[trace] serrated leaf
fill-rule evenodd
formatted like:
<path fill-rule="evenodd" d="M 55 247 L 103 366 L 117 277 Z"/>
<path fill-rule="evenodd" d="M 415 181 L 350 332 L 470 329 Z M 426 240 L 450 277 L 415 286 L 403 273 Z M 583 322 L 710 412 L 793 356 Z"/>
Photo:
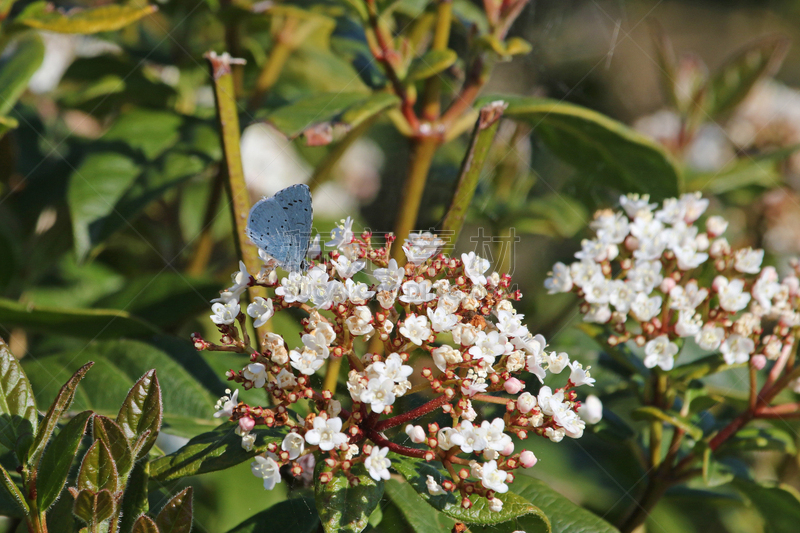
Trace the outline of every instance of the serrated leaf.
<path fill-rule="evenodd" d="M 520 120 L 532 125 L 535 135 L 558 157 L 581 172 L 581 186 L 587 186 L 594 182 L 604 187 L 610 187 L 626 192 L 648 193 L 654 201 L 674 196 L 679 193 L 680 172 L 673 159 L 662 146 L 618 122 L 587 108 L 554 100 L 517 96 L 494 95 L 481 98 L 476 104 L 480 106 L 495 100 L 503 100 L 510 103 L 503 116 Z"/>
<path fill-rule="evenodd" d="M 250 433 L 257 437 L 252 451 L 245 451 L 241 445 L 241 438 L 233 432 L 239 426 L 231 421 L 221 425 L 214 430 L 191 439 L 184 447 L 169 455 L 153 460 L 150 466 L 151 478 L 162 482 L 224 469 L 243 462 L 265 451 L 270 443 L 281 443 L 289 428 L 256 428 Z"/>
<path fill-rule="evenodd" d="M 745 99 L 755 84 L 761 79 L 774 73 L 783 61 L 789 47 L 790 39 L 782 35 L 773 35 L 749 44 L 732 58 L 711 77 L 710 84 L 710 93 L 711 103 L 708 113 L 713 118 L 732 110 Z"/>
<path fill-rule="evenodd" d="M 534 522 L 541 522 L 544 531 L 549 531 L 549 522 L 542 510 L 519 496 L 510 491 L 504 494 L 498 494 L 494 496 L 503 502 L 502 510 L 498 512 L 490 510 L 488 499 L 475 496 L 470 497 L 473 503 L 472 508 L 464 509 L 461 505 L 461 500 L 457 494 L 448 492 L 437 496 L 431 496 L 427 489 L 427 476 L 431 475 L 440 485 L 447 477 L 436 462 L 426 462 L 422 460 L 389 453 L 393 468 L 399 472 L 411 485 L 422 498 L 436 509 L 456 520 L 470 524 L 493 525 L 518 519 L 528 515 L 535 515 L 530 519 Z"/>
<path fill-rule="evenodd" d="M 78 490 L 88 490 L 96 493 L 97 492 L 106 489 L 113 493 L 118 491 L 120 487 L 119 476 L 112 455 L 104 443 L 97 439 L 88 450 L 84 456 L 77 478 L 77 486 Z"/>
<path fill-rule="evenodd" d="M 443 50 L 430 50 L 421 56 L 414 59 L 408 69 L 406 76 L 406 82 L 412 82 L 426 79 L 437 75 L 454 64 L 458 57 L 456 52 L 449 49 Z"/>
<path fill-rule="evenodd" d="M 456 521 L 444 514 L 435 510 L 432 506 L 427 504 L 417 493 L 409 483 L 402 483 L 394 479 L 390 479 L 385 482 L 385 489 L 386 493 L 402 514 L 415 533 L 439 533 L 443 531 L 451 531 Z"/>
<path fill-rule="evenodd" d="M 20 512 L 24 515 L 28 515 L 30 511 L 27 501 L 6 469 L 0 465 L 0 482 L 8 495 L 10 496 L 11 500 L 15 502 Z"/>
<path fill-rule="evenodd" d="M 187 487 L 170 500 L 159 513 L 156 519 L 156 525 L 161 533 L 190 533 L 193 519 L 192 504 L 193 491 L 192 487 Z"/>
<path fill-rule="evenodd" d="M 120 532 L 130 532 L 137 517 L 145 513 L 149 510 L 148 494 L 149 470 L 149 460 L 146 458 L 135 463 L 128 480 L 121 504 L 122 508 L 120 520 Z"/>
<path fill-rule="evenodd" d="M 227 533 L 259 533 L 272 530 L 281 532 L 304 533 L 315 533 L 320 523 L 315 507 L 315 503 L 312 498 L 300 497 L 282 501 L 259 513 L 247 519 L 232 529 Z"/>
<path fill-rule="evenodd" d="M 156 374 L 156 370 L 149 371 L 137 381 L 130 390 L 117 416 L 117 421 L 131 448 L 146 431 L 150 431 L 140 449 L 136 450 L 137 456 L 142 457 L 147 453 L 155 442 L 162 423 L 163 409 L 160 386 Z"/>
<path fill-rule="evenodd" d="M 44 46 L 38 35 L 27 35 L 17 41 L 16 49 L 8 55 L 6 59 L 0 63 L 0 117 L 7 115 L 13 108 L 17 101 L 24 92 L 30 79 L 42 63 L 44 56 Z M 6 126 L 10 127 L 17 121 L 7 116 Z"/>
<path fill-rule="evenodd" d="M 73 514 L 88 524 L 97 524 L 109 518 L 114 514 L 116 503 L 113 496 L 109 490 L 105 489 L 95 493 L 89 489 L 85 489 L 78 492 L 73 507 Z"/>
<path fill-rule="evenodd" d="M 46 511 L 57 499 L 65 484 L 74 459 L 86 429 L 89 420 L 94 414 L 90 411 L 84 411 L 71 419 L 60 431 L 45 449 L 37 468 L 37 506 L 42 511 Z"/>
<path fill-rule="evenodd" d="M 179 129 L 183 121 L 179 115 L 166 111 L 137 108 L 124 112 L 112 125 L 102 138 L 103 141 L 117 141 L 122 142 L 134 149 L 141 151 L 145 158 L 152 160 L 177 143 L 180 136 Z"/>
<path fill-rule="evenodd" d="M 800 497 L 793 487 L 786 485 L 771 485 L 761 484 L 748 480 L 736 478 L 732 484 L 735 488 L 750 500 L 751 504 L 759 511 L 765 523 L 765 533 L 784 533 L 795 531 L 800 523 Z"/>
<path fill-rule="evenodd" d="M 685 418 L 676 413 L 663 410 L 653 406 L 646 406 L 634 409 L 631 413 L 631 417 L 636 420 L 659 421 L 681 429 L 696 441 L 702 439 L 703 433 L 702 429 L 692 424 Z"/>
<path fill-rule="evenodd" d="M 105 444 L 113 459 L 122 485 L 124 485 L 127 478 L 133 465 L 134 458 L 132 454 L 131 448 L 122 429 L 116 422 L 109 418 L 98 415 L 93 420 L 93 435 L 96 440 L 100 440 Z"/>
<path fill-rule="evenodd" d="M 384 480 L 376 481 L 367 473 L 363 463 L 358 463 L 349 471 L 360 481 L 357 485 L 351 486 L 347 477 L 340 471 L 334 474 L 332 480 L 326 484 L 319 483 L 319 475 L 330 470 L 323 461 L 319 461 L 315 470 L 315 498 L 317 510 L 325 533 L 359 533 L 366 527 L 370 516 L 377 506 L 383 494 L 384 488 Z"/>
<path fill-rule="evenodd" d="M 21 462 L 25 458 L 30 447 L 38 425 L 38 416 L 32 387 L 22 367 L 9 349 L 5 342 L 0 337 L 0 445 L 10 451 L 15 451 Z"/>
<path fill-rule="evenodd" d="M 24 11 L 14 20 L 31 28 L 61 33 L 70 33 L 89 34 L 108 31 L 115 31 L 131 24 L 148 15 L 158 10 L 156 6 L 137 7 L 132 5 L 108 5 L 85 9 L 77 8 L 66 12 L 56 9 L 53 5 L 46 2 L 36 2 L 26 7 Z"/>
<path fill-rule="evenodd" d="M 40 426 L 37 432 L 26 460 L 29 467 L 37 464 L 43 453 L 46 446 L 62 415 L 72 404 L 77 386 L 94 363 L 90 362 L 82 366 L 64 385 L 51 405 Z"/>

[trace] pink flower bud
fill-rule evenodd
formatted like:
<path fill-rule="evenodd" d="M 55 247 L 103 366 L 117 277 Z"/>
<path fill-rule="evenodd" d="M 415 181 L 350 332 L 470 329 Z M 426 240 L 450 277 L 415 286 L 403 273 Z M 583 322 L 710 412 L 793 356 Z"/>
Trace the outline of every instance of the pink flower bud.
<path fill-rule="evenodd" d="M 764 368 L 766 364 L 767 360 L 766 356 L 762 354 L 756 354 L 751 357 L 751 364 L 756 370 L 760 370 Z"/>
<path fill-rule="evenodd" d="M 518 410 L 522 413 L 528 413 L 537 406 L 537 398 L 529 393 L 525 392 L 517 400 L 517 406 Z"/>
<path fill-rule="evenodd" d="M 506 446 L 500 453 L 504 456 L 510 456 L 514 451 L 514 446 L 513 442 L 509 442 Z"/>
<path fill-rule="evenodd" d="M 534 466 L 538 461 L 534 453 L 528 450 L 526 450 L 521 453 L 520 457 L 520 461 L 521 465 L 525 468 L 530 468 Z"/>
<path fill-rule="evenodd" d="M 405 430 L 412 442 L 417 443 L 421 443 L 426 441 L 426 435 L 424 429 L 420 426 L 415 426 L 410 424 L 406 426 Z"/>
<path fill-rule="evenodd" d="M 509 394 L 516 394 L 520 392 L 524 388 L 524 384 L 520 380 L 516 378 L 511 378 L 506 381 L 504 385 L 505 391 Z"/>
<path fill-rule="evenodd" d="M 675 280 L 670 277 L 667 277 L 662 281 L 661 286 L 661 291 L 667 294 L 676 286 L 676 284 Z"/>
<path fill-rule="evenodd" d="M 251 431 L 255 425 L 255 421 L 250 417 L 243 417 L 238 420 L 240 430 L 245 433 Z"/>

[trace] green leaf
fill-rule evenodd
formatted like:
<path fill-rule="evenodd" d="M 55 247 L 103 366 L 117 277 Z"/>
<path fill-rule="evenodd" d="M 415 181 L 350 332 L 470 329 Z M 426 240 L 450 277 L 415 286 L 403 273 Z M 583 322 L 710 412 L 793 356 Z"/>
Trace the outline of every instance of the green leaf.
<path fill-rule="evenodd" d="M 265 451 L 270 443 L 281 443 L 289 428 L 257 428 L 250 432 L 257 437 L 252 451 L 245 451 L 241 445 L 241 438 L 233 432 L 239 426 L 231 421 L 221 425 L 214 430 L 191 439 L 184 447 L 169 455 L 153 460 L 150 466 L 151 478 L 162 482 L 224 469 L 243 462 Z"/>
<path fill-rule="evenodd" d="M 13 108 L 15 104 L 27 87 L 29 80 L 42 63 L 44 56 L 44 46 L 38 35 L 30 34 L 18 40 L 16 48 L 4 61 L 0 62 L 0 117 L 7 115 Z M 5 122 L 7 127 L 16 127 L 16 121 L 8 117 Z"/>
<path fill-rule="evenodd" d="M 35 2 L 27 7 L 14 21 L 36 29 L 62 33 L 70 33 L 89 34 L 108 31 L 115 31 L 131 24 L 148 15 L 157 11 L 157 6 L 136 7 L 132 5 L 107 5 L 88 9 L 75 8 L 66 13 L 45 2 Z"/>
<path fill-rule="evenodd" d="M 130 532 L 137 517 L 145 513 L 149 510 L 148 494 L 149 470 L 149 460 L 146 458 L 136 462 L 132 470 L 123 496 L 120 523 L 120 532 Z"/>
<path fill-rule="evenodd" d="M 385 482 L 386 494 L 402 513 L 403 517 L 415 533 L 439 533 L 445 531 L 451 531 L 456 521 L 444 514 L 437 511 L 423 500 L 409 483 L 402 483 L 394 479 L 390 479 Z"/>
<path fill-rule="evenodd" d="M 158 332 L 156 327 L 124 311 L 104 309 L 67 309 L 23 304 L 0 297 L 0 322 L 6 326 L 16 326 L 31 331 L 46 333 L 52 335 L 60 335 L 96 339 L 128 337 L 143 337 L 150 336 Z"/>
<path fill-rule="evenodd" d="M 455 63 L 458 58 L 456 51 L 448 49 L 443 50 L 430 50 L 421 56 L 414 59 L 409 67 L 405 78 L 406 82 L 413 82 L 426 79 L 434 76 L 447 69 Z"/>
<path fill-rule="evenodd" d="M 727 440 L 715 453 L 718 455 L 722 455 L 744 451 L 777 451 L 792 455 L 797 455 L 797 450 L 793 436 L 786 431 L 775 427 L 754 427 L 750 426 L 742 429 L 737 432 L 733 438 Z"/>
<path fill-rule="evenodd" d="M 692 380 L 701 378 L 717 372 L 724 369 L 729 368 L 721 354 L 713 354 L 701 358 L 684 365 L 674 368 L 670 375 L 673 379 L 688 382 Z"/>
<path fill-rule="evenodd" d="M 73 506 L 73 514 L 88 524 L 99 524 L 112 516 L 116 507 L 116 503 L 112 494 L 107 488 L 95 493 L 89 489 L 85 489 L 78 492 Z"/>
<path fill-rule="evenodd" d="M 95 440 L 100 440 L 105 444 L 113 459 L 121 481 L 120 485 L 124 485 L 133 466 L 134 457 L 125 435 L 119 425 L 111 419 L 103 416 L 98 415 L 93 420 L 93 432 Z"/>
<path fill-rule="evenodd" d="M 37 432 L 27 458 L 26 461 L 29 467 L 37 464 L 46 446 L 62 415 L 72 404 L 77 386 L 94 363 L 90 362 L 81 367 L 60 390 L 56 398 L 50 407 Z"/>
<path fill-rule="evenodd" d="M 315 498 L 317 510 L 325 533 L 347 532 L 358 533 L 367 527 L 369 517 L 375 509 L 383 496 L 384 486 L 383 480 L 375 481 L 367 472 L 363 463 L 357 463 L 350 471 L 359 481 L 357 485 L 351 486 L 348 479 L 341 470 L 334 474 L 332 480 L 326 484 L 319 483 L 319 475 L 324 472 L 331 471 L 324 461 L 319 461 L 315 470 Z"/>
<path fill-rule="evenodd" d="M 69 181 L 67 196 L 71 214 L 76 253 L 80 259 L 84 259 L 98 239 L 99 227 L 95 224 L 115 211 L 115 206 L 134 182 L 141 172 L 140 168 L 131 158 L 116 152 L 90 153 L 72 174 Z"/>
<path fill-rule="evenodd" d="M 539 507 L 549 518 L 553 533 L 620 533 L 617 529 L 610 524 L 593 513 L 575 504 L 570 500 L 551 488 L 541 480 L 524 475 L 517 475 L 511 487 L 512 491 Z"/>
<path fill-rule="evenodd" d="M 21 462 L 25 458 L 37 429 L 38 423 L 38 415 L 31 384 L 19 362 L 10 351 L 4 341 L 0 337 L 0 446 L 10 451 L 15 451 Z"/>
<path fill-rule="evenodd" d="M 105 141 L 120 141 L 140 152 L 149 160 L 153 160 L 165 151 L 176 144 L 180 136 L 179 129 L 183 121 L 179 115 L 167 111 L 136 108 L 121 114 L 111 127 L 101 139 Z"/>
<path fill-rule="evenodd" d="M 161 426 L 163 414 L 163 407 L 160 387 L 155 370 L 150 370 L 136 382 L 130 390 L 120 409 L 117 420 L 123 434 L 132 448 L 136 445 L 140 438 L 144 437 L 141 447 L 135 450 L 138 457 L 144 457 L 154 444 Z M 149 435 L 145 435 L 149 430 Z"/>
<path fill-rule="evenodd" d="M 85 432 L 89 420 L 94 414 L 90 411 L 85 411 L 72 418 L 50 443 L 45 450 L 37 469 L 37 506 L 42 511 L 46 511 L 58 498 L 66 482 L 71 467 Z"/>
<path fill-rule="evenodd" d="M 542 510 L 519 496 L 510 491 L 504 494 L 496 494 L 496 498 L 500 499 L 503 503 L 502 511 L 497 512 L 490 510 L 488 499 L 475 496 L 470 497 L 473 503 L 472 508 L 464 509 L 461 505 L 461 500 L 458 495 L 450 492 L 436 496 L 431 496 L 427 489 L 427 476 L 431 475 L 440 485 L 447 477 L 439 467 L 439 462 L 426 462 L 422 460 L 390 453 L 392 465 L 411 485 L 421 497 L 436 509 L 456 520 L 470 524 L 493 525 L 517 519 L 532 514 L 531 521 L 540 523 L 540 530 L 549 531 L 549 522 Z"/>
<path fill-rule="evenodd" d="M 136 521 L 133 526 L 132 533 L 160 533 L 158 528 L 155 523 L 151 518 L 146 515 L 141 515 L 143 516 L 138 517 Z"/>
<path fill-rule="evenodd" d="M 521 223 L 516 222 L 520 215 L 516 213 L 512 224 L 517 231 L 527 233 L 536 233 L 556 237 L 572 237 L 585 226 L 585 221 L 588 217 L 586 210 L 579 202 L 563 195 L 554 193 L 532 199 L 527 203 Z M 538 226 L 530 224 L 538 221 Z"/>
<path fill-rule="evenodd" d="M 301 497 L 282 501 L 259 513 L 247 519 L 232 529 L 227 533 L 259 533 L 272 530 L 280 532 L 303 533 L 315 533 L 318 528 L 320 521 L 315 508 L 313 498 Z"/>
<path fill-rule="evenodd" d="M 783 176 L 779 164 L 775 160 L 748 158 L 741 160 L 737 160 L 729 166 L 720 171 L 694 175 L 687 182 L 687 188 L 706 192 L 716 195 L 722 194 L 746 187 L 755 186 L 766 189 L 770 189 L 778 186 L 783 183 Z"/>
<path fill-rule="evenodd" d="M 104 489 L 111 491 L 113 493 L 119 490 L 121 484 L 119 478 L 113 457 L 104 443 L 97 439 L 88 450 L 84 456 L 77 478 L 77 486 L 78 490 L 88 490 L 95 493 Z"/>
<path fill-rule="evenodd" d="M 385 93 L 377 93 L 373 95 L 366 95 L 362 93 L 349 93 L 344 92 L 318 94 L 299 99 L 268 114 L 265 119 L 290 139 L 296 137 L 309 128 L 326 123 L 333 125 L 341 124 L 349 128 L 356 127 L 365 120 L 371 117 L 399 104 L 399 100 L 396 96 Z"/>
<path fill-rule="evenodd" d="M 18 509 L 23 515 L 28 515 L 30 511 L 27 501 L 6 469 L 0 465 L 0 481 L 6 492 L 17 505 Z"/>
<path fill-rule="evenodd" d="M 663 410 L 653 406 L 647 406 L 634 409 L 631 413 L 631 417 L 635 420 L 658 421 L 668 424 L 681 429 L 695 440 L 700 440 L 703 436 L 703 430 L 692 424 L 685 418 L 676 413 Z"/>
<path fill-rule="evenodd" d="M 18 121 L 12 117 L 4 116 L 0 116 L 0 139 L 8 130 L 14 129 L 18 127 Z"/>
<path fill-rule="evenodd" d="M 503 115 L 532 124 L 536 134 L 554 154 L 580 171 L 583 182 L 595 182 L 626 192 L 649 193 L 654 201 L 679 194 L 680 173 L 673 159 L 662 146 L 620 123 L 592 110 L 575 105 L 553 100 L 519 96 L 489 96 L 479 99 L 478 106 L 500 99 L 510 103 Z"/>
<path fill-rule="evenodd" d="M 192 507 L 192 487 L 187 487 L 170 500 L 159 513 L 156 519 L 156 525 L 161 533 L 188 533 L 191 531 L 193 518 Z"/>
<path fill-rule="evenodd" d="M 782 62 L 788 50 L 791 41 L 788 37 L 781 35 L 773 35 L 749 44 L 732 58 L 721 68 L 715 73 L 710 81 L 710 93 L 711 103 L 708 110 L 709 115 L 713 118 L 732 110 L 743 101 L 753 87 L 761 79 L 775 73 Z"/>
<path fill-rule="evenodd" d="M 733 482 L 733 486 L 741 493 L 750 500 L 751 504 L 759 511 L 765 522 L 765 533 L 783 533 L 795 531 L 800 523 L 800 497 L 795 489 L 787 485 L 772 485 L 762 484 L 740 478 L 736 478 Z"/>

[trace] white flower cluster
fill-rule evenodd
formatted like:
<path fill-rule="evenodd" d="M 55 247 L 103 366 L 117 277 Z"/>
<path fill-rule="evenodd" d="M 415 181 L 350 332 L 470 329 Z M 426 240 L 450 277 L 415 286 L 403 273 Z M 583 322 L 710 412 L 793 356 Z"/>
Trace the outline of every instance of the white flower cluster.
<path fill-rule="evenodd" d="M 719 216 L 707 217 L 703 232 L 697 223 L 710 203 L 697 192 L 665 200 L 661 205 L 650 203 L 648 196 L 628 195 L 620 198 L 621 211 L 599 210 L 591 224 L 597 237 L 583 240 L 575 262 L 570 265 L 556 263 L 545 285 L 550 293 L 575 291 L 583 300 L 584 321 L 611 325 L 616 333 L 607 339 L 612 346 L 633 339 L 645 349 L 645 367 L 671 370 L 680 348 L 678 339 L 692 339 L 705 351 L 720 351 L 728 365 L 747 363 L 753 355 L 774 359 L 794 342 L 785 329 L 800 325 L 800 316 L 796 313 L 799 279 L 793 274 L 780 281 L 774 267 L 762 267 L 764 251 L 746 248 L 733 251 L 723 235 L 729 224 Z M 761 337 L 764 316 L 779 319 L 774 334 Z M 705 265 L 717 272 L 710 286 L 703 286 Z"/>

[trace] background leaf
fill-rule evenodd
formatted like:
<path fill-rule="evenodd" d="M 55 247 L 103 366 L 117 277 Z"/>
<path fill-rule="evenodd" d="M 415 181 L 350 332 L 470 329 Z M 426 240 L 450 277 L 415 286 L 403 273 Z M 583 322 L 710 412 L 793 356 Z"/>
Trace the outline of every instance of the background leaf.
<path fill-rule="evenodd" d="M 78 8 L 66 13 L 58 10 L 51 4 L 44 2 L 36 2 L 31 4 L 14 20 L 31 28 L 62 33 L 74 33 L 87 34 L 118 30 L 156 11 L 156 6 L 139 7 L 122 5 L 108 5 L 84 9 Z"/>
<path fill-rule="evenodd" d="M 91 411 L 84 411 L 71 419 L 52 440 L 45 449 L 38 467 L 37 488 L 37 503 L 40 510 L 45 511 L 54 503 L 61 493 L 83 437 L 89 420 L 93 414 Z"/>
<path fill-rule="evenodd" d="M 44 47 L 40 38 L 36 35 L 30 34 L 18 40 L 14 51 L 0 63 L 0 117 L 7 115 L 13 108 L 15 104 L 26 88 L 31 77 L 41 64 L 44 57 Z"/>
<path fill-rule="evenodd" d="M 189 533 L 192 528 L 193 518 L 192 505 L 193 491 L 192 487 L 188 487 L 175 495 L 162 509 L 155 520 L 160 533 Z"/>
<path fill-rule="evenodd" d="M 750 500 L 751 504 L 759 511 L 765 523 L 765 533 L 782 533 L 797 530 L 797 525 L 800 521 L 800 501 L 796 489 L 783 485 L 766 485 L 743 479 L 737 477 L 732 484 L 735 488 Z"/>
<path fill-rule="evenodd" d="M 312 498 L 304 497 L 299 497 L 282 501 L 265 510 L 249 518 L 227 532 L 230 533 L 259 533 L 270 530 L 298 533 L 315 533 L 320 523 L 315 507 L 315 503 Z"/>
<path fill-rule="evenodd" d="M 24 458 L 26 455 L 38 426 L 38 415 L 32 386 L 23 369 L 4 341 L 0 337 L 0 443 L 6 450 L 16 451 L 18 458 Z"/>
<path fill-rule="evenodd" d="M 340 471 L 334 474 L 332 480 L 326 484 L 319 483 L 319 474 L 330 470 L 323 461 L 319 461 L 315 470 L 315 498 L 317 510 L 325 533 L 359 533 L 367 526 L 369 517 L 378 505 L 383 494 L 384 488 L 384 480 L 376 481 L 370 477 L 362 463 L 358 463 L 351 468 L 351 473 L 358 477 L 359 483 L 355 486 L 351 486 L 347 477 Z"/>

